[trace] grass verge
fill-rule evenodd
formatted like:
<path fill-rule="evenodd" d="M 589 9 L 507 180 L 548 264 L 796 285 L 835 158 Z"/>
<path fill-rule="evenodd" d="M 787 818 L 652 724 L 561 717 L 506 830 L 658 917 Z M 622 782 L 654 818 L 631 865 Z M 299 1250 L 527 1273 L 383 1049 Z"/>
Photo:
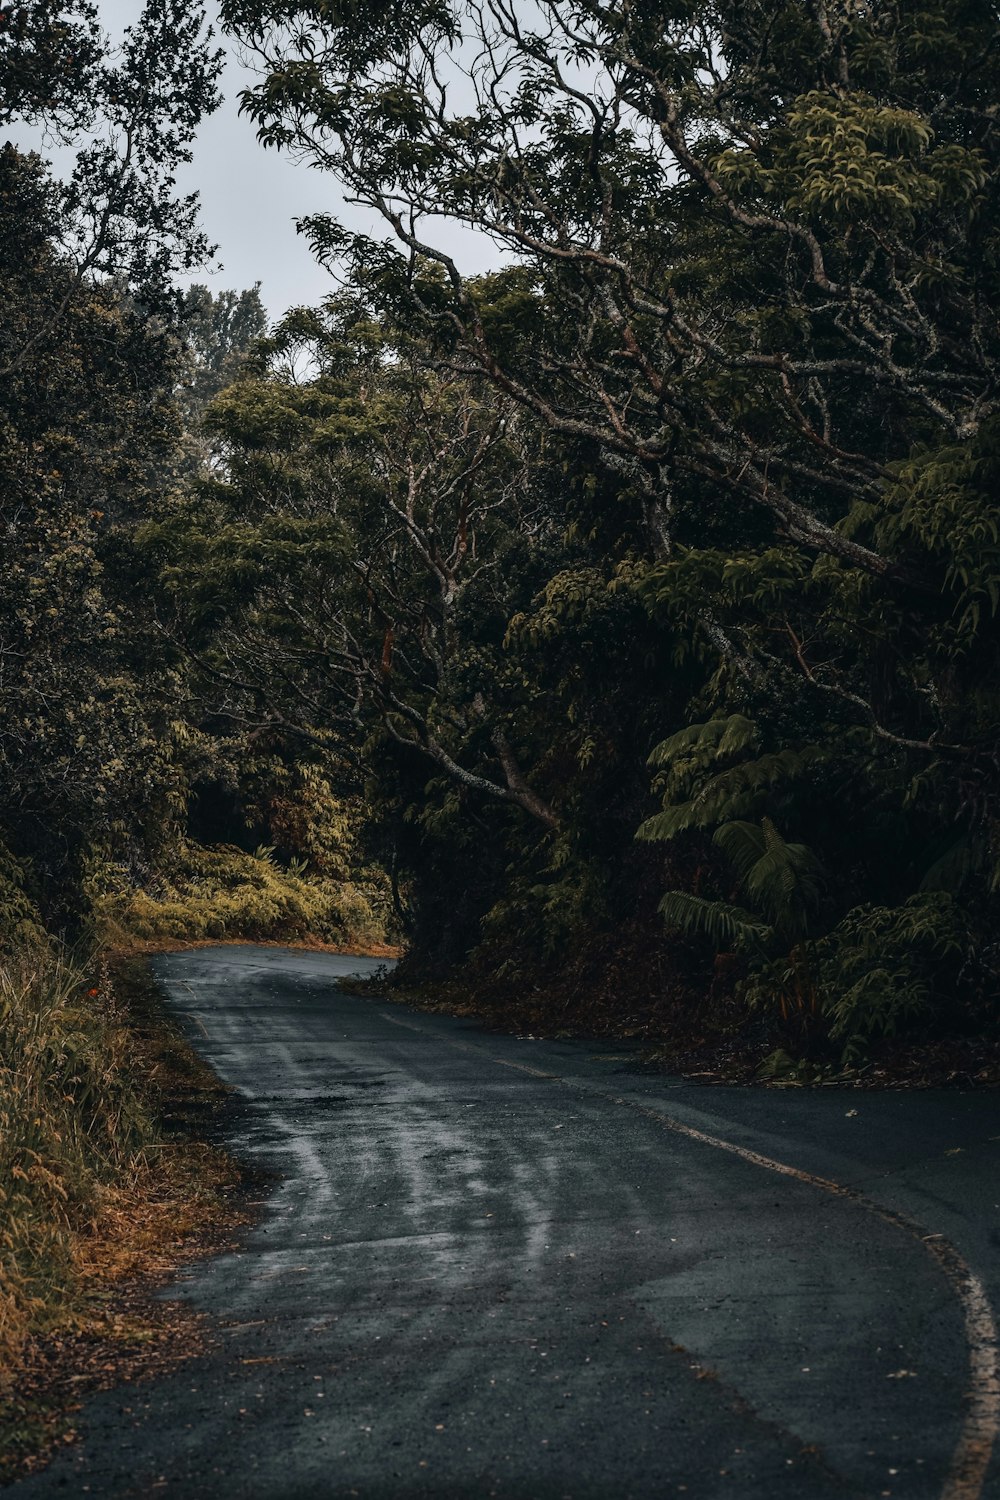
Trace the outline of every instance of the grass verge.
<path fill-rule="evenodd" d="M 251 1219 L 254 1189 L 235 1162 L 203 1139 L 229 1095 L 166 1014 L 142 957 L 107 958 L 85 976 L 73 962 L 49 949 L 34 949 L 0 963 L 0 1482 L 38 1464 L 53 1444 L 74 1439 L 73 1416 L 86 1392 L 158 1370 L 198 1351 L 203 1335 L 198 1316 L 176 1304 L 152 1299 L 152 1291 L 188 1259 L 226 1247 L 238 1227 Z"/>

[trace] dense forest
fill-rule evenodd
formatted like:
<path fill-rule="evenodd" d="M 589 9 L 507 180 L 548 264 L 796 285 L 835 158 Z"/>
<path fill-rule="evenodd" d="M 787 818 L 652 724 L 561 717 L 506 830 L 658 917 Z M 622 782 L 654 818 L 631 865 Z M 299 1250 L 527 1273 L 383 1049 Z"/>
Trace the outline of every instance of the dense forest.
<path fill-rule="evenodd" d="M 0 16 L 0 103 L 8 128 L 37 123 L 76 152 L 66 178 L 10 143 L 1 152 L 0 417 L 5 565 L 0 580 L 0 896 L 7 958 L 48 943 L 268 936 L 404 947 L 400 976 L 519 1015 L 527 1000 L 551 1029 L 618 1030 L 665 1038 L 751 1037 L 759 1057 L 855 1068 L 886 1042 L 994 1035 L 1000 974 L 1000 660 L 1000 20 L 986 0 L 805 0 L 604 4 L 599 0 L 225 1 L 223 24 L 258 72 L 242 112 L 265 146 L 309 161 L 380 227 L 362 235 L 321 214 L 299 224 L 331 278 L 329 299 L 268 325 L 257 289 L 211 294 L 198 279 L 211 250 L 174 178 L 216 96 L 221 57 L 196 5 L 158 0 L 112 53 L 86 0 L 23 0 Z M 492 244 L 496 271 L 464 276 L 454 226 Z"/>

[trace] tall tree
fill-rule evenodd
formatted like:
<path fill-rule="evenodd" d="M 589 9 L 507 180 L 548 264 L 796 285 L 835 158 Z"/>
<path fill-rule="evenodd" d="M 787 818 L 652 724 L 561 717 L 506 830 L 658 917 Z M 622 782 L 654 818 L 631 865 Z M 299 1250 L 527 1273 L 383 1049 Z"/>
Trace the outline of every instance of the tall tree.
<path fill-rule="evenodd" d="M 39 4 L 6 8 L 0 26 L 0 62 L 11 82 L 4 101 L 7 118 L 41 119 L 79 147 L 69 181 L 55 182 L 38 159 L 8 144 L 0 153 L 0 286 L 4 311 L 0 323 L 0 470 L 4 500 L 4 565 L 0 590 L 0 842 L 23 862 L 44 911 L 57 924 L 77 919 L 85 905 L 86 864 L 99 854 L 136 852 L 178 794 L 163 714 L 157 711 L 155 686 L 166 671 L 148 620 L 131 590 L 129 553 L 136 520 L 161 505 L 173 470 L 180 428 L 172 392 L 180 373 L 178 339 L 171 327 L 174 272 L 206 254 L 193 199 L 176 199 L 173 172 L 187 158 L 198 121 L 215 103 L 218 62 L 198 6 L 152 4 L 126 34 L 120 55 L 107 52 L 90 6 Z"/>
<path fill-rule="evenodd" d="M 94 83 L 100 66 L 103 51 L 96 7 L 87 0 L 25 0 L 5 7 L 0 25 L 0 118 L 5 126 L 16 120 L 43 121 L 52 128 L 67 132 L 87 121 L 92 108 Z"/>
<path fill-rule="evenodd" d="M 486 380 L 602 473 L 597 493 L 641 507 L 645 531 L 627 574 L 680 659 L 699 662 L 704 681 L 659 754 L 665 809 L 643 831 L 666 848 L 669 923 L 707 936 L 708 952 L 734 950 L 747 995 L 805 1018 L 846 1043 L 960 992 L 969 1005 L 996 987 L 989 933 L 1000 879 L 997 642 L 1000 577 L 996 499 L 1000 139 L 996 128 L 999 19 L 982 0 L 939 0 L 916 9 L 885 0 L 606 7 L 597 0 L 391 5 L 363 18 L 316 3 L 228 0 L 226 19 L 263 62 L 264 79 L 244 100 L 264 139 L 329 169 L 386 223 L 384 242 L 315 216 L 303 224 L 321 258 L 356 280 L 389 316 L 423 332 L 438 372 Z M 469 281 L 439 230 L 448 218 L 490 238 L 512 257 L 498 277 Z M 694 860 L 695 887 L 675 884 Z"/>
<path fill-rule="evenodd" d="M 989 82 L 998 26 L 991 7 L 955 0 L 913 13 L 891 4 L 678 6 L 610 10 L 598 3 L 420 5 L 387 12 L 365 27 L 310 2 L 275 8 L 233 0 L 225 14 L 270 71 L 245 102 L 266 142 L 293 148 L 334 172 L 387 222 L 399 252 L 316 216 L 304 225 L 322 257 L 350 257 L 422 307 L 466 363 L 473 363 L 558 430 L 592 438 L 646 490 L 665 542 L 678 483 L 710 477 L 750 525 L 754 508 L 796 542 L 879 575 L 899 565 L 833 523 L 855 500 L 877 496 L 886 466 L 921 431 L 969 438 L 991 414 L 996 345 L 989 309 L 995 289 L 991 222 L 980 212 L 995 179 L 997 148 Z M 539 323 L 529 344 L 499 342 L 453 256 L 433 238 L 440 216 L 460 220 L 517 254 Z M 445 282 L 425 276 L 428 260 L 444 270 Z"/>
<path fill-rule="evenodd" d="M 404 339 L 394 348 L 379 327 L 349 308 L 327 314 L 292 314 L 267 351 L 279 368 L 236 382 L 213 405 L 207 419 L 224 481 L 207 479 L 194 496 L 186 542 L 197 551 L 199 587 L 210 601 L 235 574 L 239 597 L 230 597 L 214 648 L 219 683 L 230 681 L 223 659 L 240 663 L 230 680 L 237 699 L 305 736 L 335 731 L 342 751 L 356 756 L 358 738 L 378 729 L 460 784 L 518 806 L 551 827 L 557 821 L 549 805 L 529 784 L 511 742 L 509 725 L 487 677 L 470 693 L 459 622 L 465 591 L 497 569 L 500 539 L 517 532 L 541 536 L 546 524 L 530 494 L 523 437 L 513 408 L 487 399 L 468 382 L 432 375 Z"/>
<path fill-rule="evenodd" d="M 326 755 L 343 789 L 365 792 L 382 857 L 409 889 L 422 959 L 475 942 L 477 922 L 503 895 L 503 869 L 520 871 L 522 914 L 568 932 L 571 901 L 597 891 L 601 841 L 628 842 L 642 802 L 644 749 L 653 742 L 646 698 L 637 685 L 650 666 L 648 621 L 634 594 L 614 588 L 613 567 L 581 536 L 570 536 L 566 488 L 587 489 L 585 471 L 571 478 L 568 454 L 546 450 L 543 430 L 513 402 L 497 400 L 483 380 L 434 371 L 426 344 L 401 328 L 375 321 L 356 298 L 290 317 L 262 351 L 270 360 L 223 391 L 208 412 L 213 464 L 182 510 L 144 533 L 171 601 L 176 639 L 202 676 L 206 714 L 240 734 Z M 546 883 L 552 887 L 548 922 L 537 900 Z M 454 891 L 454 870 L 468 866 L 460 900 Z M 580 858 L 594 862 L 590 879 L 580 883 Z"/>

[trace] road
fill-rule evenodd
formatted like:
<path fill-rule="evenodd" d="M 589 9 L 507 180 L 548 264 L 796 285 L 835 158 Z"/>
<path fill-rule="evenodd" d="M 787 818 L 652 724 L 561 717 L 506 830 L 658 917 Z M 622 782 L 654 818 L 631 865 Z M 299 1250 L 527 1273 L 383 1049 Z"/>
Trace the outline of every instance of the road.
<path fill-rule="evenodd" d="M 80 1416 L 84 1441 L 15 1489 L 16 1497 L 167 1495 L 190 1497 L 505 1497 L 529 1500 L 899 1497 L 968 1500 L 1000 1495 L 1000 1469 L 991 1458 L 1000 1407 L 991 1306 L 1000 1306 L 1000 1098 L 990 1094 L 712 1089 L 640 1069 L 630 1048 L 493 1035 L 475 1024 L 341 991 L 336 981 L 373 963 L 287 949 L 219 947 L 158 957 L 155 972 L 199 1050 L 240 1097 L 225 1143 L 241 1158 L 281 1174 L 262 1219 L 235 1252 L 188 1268 L 171 1291 L 210 1316 L 215 1332 L 209 1352 L 151 1383 L 93 1396 Z"/>

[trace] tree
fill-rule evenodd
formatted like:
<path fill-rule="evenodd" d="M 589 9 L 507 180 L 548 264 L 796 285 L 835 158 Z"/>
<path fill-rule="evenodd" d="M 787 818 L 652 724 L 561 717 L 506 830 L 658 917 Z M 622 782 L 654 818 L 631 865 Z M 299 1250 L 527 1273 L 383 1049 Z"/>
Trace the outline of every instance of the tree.
<path fill-rule="evenodd" d="M 26 0 L 5 8 L 0 26 L 0 120 L 6 126 L 16 119 L 42 121 L 65 132 L 85 122 L 92 107 L 94 82 L 103 52 L 96 8 L 87 0 Z"/>
<path fill-rule="evenodd" d="M 260 298 L 259 284 L 242 292 L 226 291 L 214 294 L 204 285 L 195 282 L 184 293 L 179 310 L 179 332 L 185 348 L 185 367 L 177 392 L 177 398 L 183 416 L 189 465 L 196 471 L 210 461 L 210 443 L 204 431 L 205 413 L 213 398 L 237 379 L 257 344 L 267 333 L 268 317 Z"/>
<path fill-rule="evenodd" d="M 3 386 L 0 470 L 5 497 L 5 563 L 0 590 L 3 645 L 0 836 L 18 855 L 30 858 L 56 913 L 81 879 L 86 850 L 109 835 L 109 821 L 142 821 L 150 800 L 163 791 L 163 755 L 147 700 L 157 658 L 143 660 L 141 615 L 128 628 L 115 576 L 134 520 L 159 502 L 158 489 L 179 435 L 169 392 L 176 366 L 175 345 L 112 285 L 76 290 L 60 319 L 58 334 L 39 341 Z M 0 154 L 0 189 L 6 233 L 0 273 L 5 312 L 0 350 L 22 349 L 42 307 L 60 301 L 73 274 L 52 245 L 58 220 L 55 195 L 37 163 L 8 148 Z"/>
<path fill-rule="evenodd" d="M 55 228 L 67 274 L 56 301 L 37 300 L 19 342 L 8 346 L 0 376 L 6 379 L 23 370 L 45 342 L 52 338 L 77 295 L 85 298 L 94 278 L 117 278 L 150 307 L 165 312 L 174 301 L 173 274 L 202 265 L 212 251 L 199 226 L 197 195 L 176 195 L 176 170 L 191 159 L 191 143 L 200 120 L 217 106 L 221 53 L 213 49 L 203 7 L 178 0 L 149 4 L 125 35 L 118 54 L 104 49 L 90 4 L 55 5 L 40 0 L 5 13 L 0 32 L 0 61 L 16 80 L 6 104 L 7 118 L 42 119 L 76 149 L 75 165 L 69 179 L 59 185 Z"/>
<path fill-rule="evenodd" d="M 213 601 L 235 570 L 241 599 L 229 608 L 213 649 L 239 666 L 232 676 L 218 660 L 214 670 L 221 684 L 230 678 L 238 697 L 306 736 L 335 731 L 346 755 L 375 727 L 464 786 L 521 807 L 551 827 L 556 815 L 528 783 L 511 744 L 511 730 L 487 680 L 469 691 L 458 621 L 466 588 L 497 568 L 498 539 L 518 525 L 528 535 L 545 528 L 529 497 L 522 437 L 512 407 L 486 400 L 467 382 L 426 373 L 407 348 L 385 349 L 384 331 L 346 308 L 344 315 L 292 314 L 269 348 L 287 373 L 251 374 L 218 397 L 207 418 L 225 481 L 206 480 L 189 513 L 194 526 L 184 543 L 196 549 L 200 590 Z M 295 378 L 295 350 L 308 352 L 306 381 Z M 497 769 L 474 765 L 482 751 Z"/>
<path fill-rule="evenodd" d="M 648 617 L 632 593 L 615 587 L 613 568 L 581 537 L 570 536 L 567 493 L 590 486 L 516 404 L 497 399 L 483 381 L 434 371 L 424 344 L 401 328 L 373 321 L 361 302 L 344 300 L 317 314 L 291 314 L 240 379 L 213 402 L 206 422 L 215 442 L 211 467 L 182 510 L 143 534 L 170 601 L 173 635 L 201 676 L 205 721 L 228 725 L 233 735 L 285 743 L 291 753 L 324 755 L 342 791 L 366 796 L 371 834 L 389 869 L 407 886 L 422 957 L 469 942 L 516 870 L 523 884 L 513 904 L 536 918 L 540 890 L 550 887 L 543 924 L 568 936 L 574 901 L 600 909 L 600 846 L 607 836 L 628 844 L 636 813 L 622 818 L 621 803 L 641 805 L 652 727 L 637 682 L 649 669 Z M 468 869 L 460 898 L 453 887 L 457 868 Z"/>
<path fill-rule="evenodd" d="M 171 324 L 172 274 L 205 254 L 192 199 L 176 200 L 173 177 L 203 113 L 214 106 L 217 65 L 197 6 L 152 5 L 128 33 L 118 58 L 105 51 L 91 6 L 36 4 L 5 9 L 0 26 L 0 63 L 10 84 L 5 99 L 6 118 L 40 119 L 68 139 L 82 141 L 71 180 L 56 183 L 37 158 L 9 144 L 0 151 L 0 290 L 4 311 L 0 329 L 0 473 L 5 501 L 4 569 L 0 585 L 0 858 L 5 886 L 16 866 L 54 927 L 77 926 L 88 905 L 87 881 L 109 855 L 140 860 L 182 803 L 181 777 L 170 753 L 169 669 L 155 643 L 149 608 L 135 598 L 131 540 L 137 521 L 162 505 L 172 480 L 180 430 L 172 393 L 180 373 L 180 343 Z"/>
<path fill-rule="evenodd" d="M 598 3 L 423 5 L 364 28 L 309 3 L 272 8 L 233 0 L 225 14 L 270 71 L 245 102 L 265 141 L 293 149 L 337 173 L 355 196 L 379 211 L 401 248 L 397 254 L 320 216 L 304 225 L 322 257 L 344 257 L 417 302 L 463 363 L 475 365 L 560 432 L 589 437 L 647 488 L 665 542 L 677 485 L 709 478 L 748 525 L 756 507 L 782 535 L 879 576 L 901 566 L 833 523 L 856 501 L 877 498 L 889 463 L 922 431 L 968 438 L 990 417 L 996 336 L 987 311 L 995 288 L 990 221 L 980 213 L 997 169 L 987 67 L 998 41 L 991 8 L 956 0 L 910 14 L 893 5 L 756 5 L 610 10 Z M 497 340 L 453 257 L 433 243 L 433 216 L 458 218 L 513 251 L 532 274 L 522 284 L 538 315 L 534 339 L 506 347 Z M 429 260 L 446 271 L 445 286 L 422 270 Z"/>
<path fill-rule="evenodd" d="M 848 0 L 610 8 L 594 0 L 406 5 L 360 18 L 314 4 L 229 0 L 226 21 L 263 62 L 264 78 L 244 99 L 263 140 L 330 170 L 386 223 L 384 243 L 317 216 L 303 222 L 317 252 L 390 318 L 426 341 L 428 363 L 443 378 L 486 379 L 594 478 L 594 494 L 641 512 L 642 535 L 604 554 L 659 622 L 665 651 L 702 677 L 665 741 L 742 716 L 758 748 L 720 771 L 744 785 L 727 804 L 711 757 L 666 791 L 664 815 L 646 825 L 673 868 L 696 879 L 667 904 L 673 927 L 697 908 L 724 949 L 735 940 L 715 906 L 749 891 L 768 942 L 735 968 L 752 992 L 767 965 L 814 941 L 811 985 L 828 1020 L 848 988 L 860 1013 L 881 994 L 922 994 L 926 1008 L 945 1005 L 954 977 L 922 958 L 939 979 L 916 990 L 901 968 L 876 980 L 861 961 L 862 908 L 884 913 L 870 930 L 908 932 L 910 905 L 943 886 L 978 936 L 964 952 L 960 990 L 966 1008 L 996 987 L 989 937 L 999 876 L 997 617 L 1000 597 L 996 496 L 998 227 L 997 14 L 978 0 L 941 0 L 917 10 L 884 0 L 860 8 Z M 509 252 L 506 270 L 469 281 L 438 232 L 442 219 L 459 220 Z M 797 930 L 770 897 L 823 869 Z M 681 829 L 675 815 L 690 804 L 704 815 Z"/>
<path fill-rule="evenodd" d="M 260 298 L 258 285 L 242 292 L 226 291 L 214 294 L 204 285 L 194 284 L 187 289 L 181 305 L 181 323 L 191 366 L 187 398 L 192 410 L 188 419 L 192 425 L 218 393 L 238 377 L 242 363 L 267 332 L 267 315 Z"/>

